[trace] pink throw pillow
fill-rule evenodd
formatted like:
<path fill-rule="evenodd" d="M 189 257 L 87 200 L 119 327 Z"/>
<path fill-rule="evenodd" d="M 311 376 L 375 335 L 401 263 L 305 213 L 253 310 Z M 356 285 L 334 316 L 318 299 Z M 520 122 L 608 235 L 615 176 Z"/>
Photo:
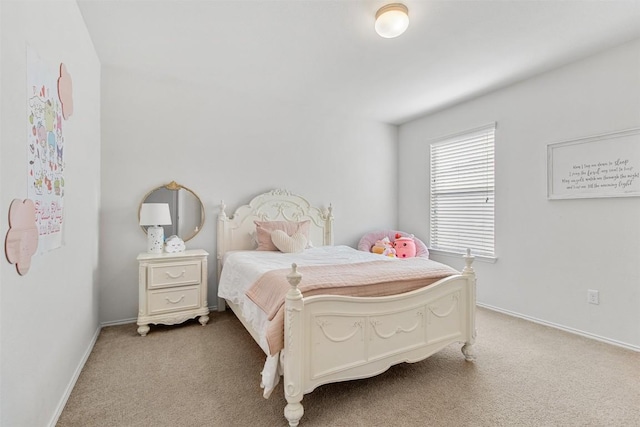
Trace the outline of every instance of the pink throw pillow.
<path fill-rule="evenodd" d="M 254 221 L 256 228 L 256 237 L 258 244 L 257 250 L 262 251 L 278 251 L 278 249 L 273 243 L 271 237 L 271 233 L 276 230 L 283 230 L 289 237 L 298 232 L 303 235 L 308 239 L 310 224 L 310 220 L 300 221 L 301 222 L 278 221 L 258 221 Z"/>

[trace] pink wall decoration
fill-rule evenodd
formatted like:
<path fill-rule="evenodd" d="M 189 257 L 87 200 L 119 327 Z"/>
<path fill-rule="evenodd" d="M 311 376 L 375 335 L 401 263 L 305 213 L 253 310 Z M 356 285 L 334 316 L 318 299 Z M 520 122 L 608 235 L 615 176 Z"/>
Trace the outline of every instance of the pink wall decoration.
<path fill-rule="evenodd" d="M 14 199 L 10 205 L 9 216 L 9 230 L 6 237 L 5 244 L 5 252 L 9 262 L 16 265 L 19 274 L 24 275 L 28 272 L 31 262 L 31 258 L 36 252 L 38 245 L 38 230 L 36 226 L 35 206 L 33 201 L 29 199 Z"/>
<path fill-rule="evenodd" d="M 62 105 L 62 115 L 66 121 L 73 113 L 72 79 L 66 68 L 65 64 L 61 62 L 60 67 L 60 76 L 57 83 L 58 89 L 58 95 Z"/>

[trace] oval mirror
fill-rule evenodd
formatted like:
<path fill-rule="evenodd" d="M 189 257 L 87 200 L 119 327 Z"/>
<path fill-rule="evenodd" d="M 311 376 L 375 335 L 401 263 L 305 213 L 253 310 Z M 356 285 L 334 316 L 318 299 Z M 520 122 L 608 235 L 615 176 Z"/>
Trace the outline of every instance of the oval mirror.
<path fill-rule="evenodd" d="M 172 225 L 163 225 L 165 239 L 173 235 L 177 235 L 185 242 L 193 238 L 200 230 L 204 223 L 204 207 L 199 197 L 190 189 L 174 182 L 151 190 L 143 199 L 138 210 L 138 220 L 140 217 L 140 210 L 143 203 L 168 203 L 172 221 Z M 141 226 L 144 232 L 147 233 L 147 226 Z"/>

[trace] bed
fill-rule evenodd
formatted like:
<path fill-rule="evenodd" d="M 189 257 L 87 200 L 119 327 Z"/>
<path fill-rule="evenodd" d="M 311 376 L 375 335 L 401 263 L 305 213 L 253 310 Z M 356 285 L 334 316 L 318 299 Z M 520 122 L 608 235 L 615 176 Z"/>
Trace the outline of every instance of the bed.
<path fill-rule="evenodd" d="M 219 280 L 219 310 L 228 305 L 265 353 L 266 359 L 262 375 L 263 396 L 268 397 L 283 373 L 283 387 L 287 404 L 283 412 L 290 426 L 297 426 L 304 413 L 302 403 L 303 395 L 324 384 L 374 376 L 399 363 L 420 361 L 456 342 L 463 343 L 462 352 L 467 361 L 476 360 L 472 349 L 475 339 L 476 278 L 472 266 L 473 258 L 468 251 L 464 258 L 465 266 L 461 273 L 451 269 L 444 278 L 434 275 L 426 286 L 383 296 L 351 296 L 331 291 L 301 292 L 320 264 L 339 263 L 330 267 L 335 277 L 350 268 L 347 264 L 374 266 L 386 270 L 398 267 L 405 271 L 424 269 L 423 265 L 444 270 L 448 267 L 430 260 L 384 260 L 383 256 L 333 244 L 333 209 L 331 205 L 324 209 L 312 206 L 305 198 L 285 190 L 274 190 L 254 197 L 249 203 L 236 209 L 233 215 L 227 216 L 225 203 L 221 203 L 217 227 L 217 256 Z M 308 222 L 308 246 L 302 253 L 288 253 L 256 251 L 256 221 Z M 279 284 L 282 297 L 281 306 L 270 313 L 254 299 L 249 298 L 256 280 L 267 273 L 285 282 Z M 361 280 L 357 277 L 345 273 L 346 280 Z M 275 338 L 274 331 L 280 332 L 282 343 Z M 252 268 L 248 273 L 243 268 L 248 266 Z"/>

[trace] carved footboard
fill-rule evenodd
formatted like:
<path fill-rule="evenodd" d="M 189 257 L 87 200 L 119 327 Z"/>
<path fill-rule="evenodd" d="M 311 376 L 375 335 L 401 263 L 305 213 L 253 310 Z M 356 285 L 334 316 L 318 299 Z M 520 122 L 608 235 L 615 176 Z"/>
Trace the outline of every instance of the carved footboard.
<path fill-rule="evenodd" d="M 326 383 L 369 377 L 383 372 L 393 365 L 404 362 L 416 362 L 426 358 L 454 342 L 464 342 L 463 352 L 467 360 L 474 360 L 471 348 L 475 339 L 475 275 L 471 265 L 474 259 L 468 253 L 465 257 L 466 266 L 461 275 L 451 276 L 427 287 L 411 292 L 394 296 L 370 298 L 335 296 L 326 295 L 303 298 L 297 286 L 302 278 L 294 266 L 288 277 L 291 287 L 285 301 L 285 346 L 283 351 L 284 367 L 284 391 L 288 403 L 285 409 L 285 416 L 291 426 L 297 426 L 304 412 L 301 402 L 303 395 Z"/>

